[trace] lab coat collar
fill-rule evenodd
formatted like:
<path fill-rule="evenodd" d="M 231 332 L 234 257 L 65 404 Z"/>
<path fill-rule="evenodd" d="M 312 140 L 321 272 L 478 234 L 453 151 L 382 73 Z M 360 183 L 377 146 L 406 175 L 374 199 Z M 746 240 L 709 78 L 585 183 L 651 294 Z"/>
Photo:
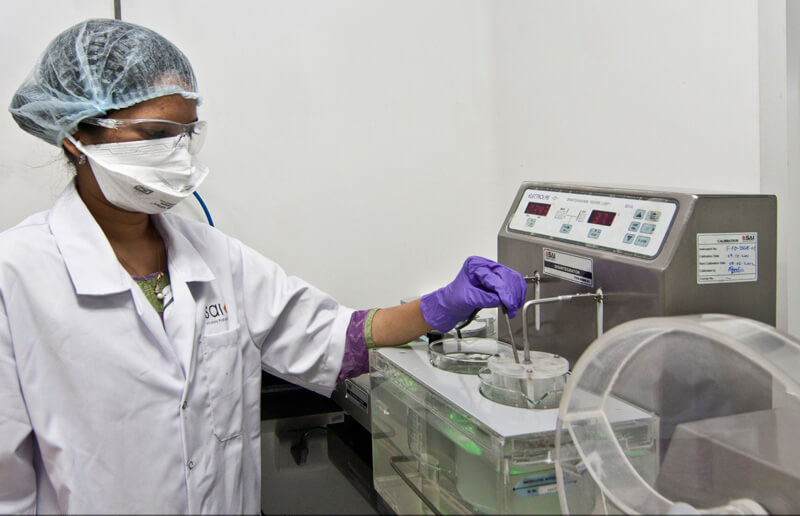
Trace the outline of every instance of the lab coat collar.
<path fill-rule="evenodd" d="M 215 276 L 195 247 L 177 227 L 176 215 L 166 214 L 160 214 L 153 217 L 153 218 L 167 246 L 168 266 L 171 281 L 194 282 L 207 282 L 215 280 Z"/>
<path fill-rule="evenodd" d="M 50 211 L 48 222 L 77 294 L 82 295 L 104 295 L 118 293 L 129 290 L 133 284 L 128 274 L 119 263 L 115 254 L 104 233 L 79 196 L 74 181 L 69 183 Z M 154 218 L 166 242 L 171 278 L 187 281 L 210 281 L 214 279 L 213 274 L 192 244 L 184 237 L 164 215 L 159 215 Z"/>
<path fill-rule="evenodd" d="M 82 295 L 102 295 L 123 292 L 130 289 L 131 283 L 126 271 L 120 266 L 112 248 L 105 235 L 79 196 L 73 180 L 67 186 L 50 211 L 48 222 L 77 294 Z"/>

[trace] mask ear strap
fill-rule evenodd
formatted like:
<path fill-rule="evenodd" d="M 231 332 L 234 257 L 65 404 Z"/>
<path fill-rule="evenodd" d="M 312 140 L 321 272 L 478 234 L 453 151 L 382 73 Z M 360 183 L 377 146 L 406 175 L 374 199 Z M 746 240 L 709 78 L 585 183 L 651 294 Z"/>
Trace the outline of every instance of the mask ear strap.
<path fill-rule="evenodd" d="M 86 163 L 87 159 L 85 152 L 85 150 L 80 142 L 71 135 L 67 135 L 66 137 L 81 153 L 78 159 L 77 164 L 82 165 Z"/>

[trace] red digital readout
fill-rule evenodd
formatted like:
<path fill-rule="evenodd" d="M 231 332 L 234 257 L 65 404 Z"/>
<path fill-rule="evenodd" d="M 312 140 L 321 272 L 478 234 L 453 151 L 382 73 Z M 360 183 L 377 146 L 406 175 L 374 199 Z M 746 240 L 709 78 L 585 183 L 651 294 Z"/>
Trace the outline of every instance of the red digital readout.
<path fill-rule="evenodd" d="M 529 202 L 526 208 L 525 213 L 534 215 L 545 216 L 547 215 L 551 206 L 550 204 L 539 203 L 535 202 Z"/>
<path fill-rule="evenodd" d="M 616 213 L 607 211 L 593 210 L 588 219 L 588 223 L 609 226 L 613 223 Z"/>

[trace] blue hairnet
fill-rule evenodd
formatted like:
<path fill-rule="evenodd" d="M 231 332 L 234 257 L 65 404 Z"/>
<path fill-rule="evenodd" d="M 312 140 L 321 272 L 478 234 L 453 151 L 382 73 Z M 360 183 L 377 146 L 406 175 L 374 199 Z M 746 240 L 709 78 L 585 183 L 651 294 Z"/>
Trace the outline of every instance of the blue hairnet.
<path fill-rule="evenodd" d="M 196 79 L 188 59 L 177 47 L 152 30 L 123 21 L 107 19 L 92 19 L 73 26 L 60 34 L 50 43 L 33 70 L 13 96 L 9 110 L 17 123 L 23 130 L 59 147 L 63 139 L 74 131 L 81 120 L 134 105 L 146 100 L 170 94 L 180 94 L 187 98 L 198 99 Z"/>

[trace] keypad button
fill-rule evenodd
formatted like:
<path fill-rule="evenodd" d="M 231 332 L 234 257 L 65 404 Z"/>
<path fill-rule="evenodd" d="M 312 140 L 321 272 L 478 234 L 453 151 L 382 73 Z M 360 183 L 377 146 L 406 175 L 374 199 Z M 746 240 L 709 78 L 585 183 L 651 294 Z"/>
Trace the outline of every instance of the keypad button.
<path fill-rule="evenodd" d="M 653 224 L 647 223 L 643 223 L 645 224 L 642 224 L 640 232 L 643 234 L 653 234 L 655 230 L 656 226 Z"/>
<path fill-rule="evenodd" d="M 526 220 L 526 226 L 528 227 L 532 227 L 535 225 L 536 219 L 532 217 L 528 217 Z"/>
<path fill-rule="evenodd" d="M 636 220 L 643 220 L 645 216 L 646 212 L 646 210 L 645 210 L 640 209 L 635 211 L 633 218 Z"/>
<path fill-rule="evenodd" d="M 629 226 L 628 231 L 633 232 L 638 232 L 641 224 L 641 222 L 635 221 L 631 222 Z"/>
<path fill-rule="evenodd" d="M 636 237 L 634 244 L 637 246 L 645 247 L 649 245 L 650 241 L 650 237 L 646 236 L 641 236 L 641 235 Z"/>
<path fill-rule="evenodd" d="M 572 229 L 572 225 L 570 224 L 562 224 L 561 229 L 560 227 L 560 232 L 566 234 L 570 233 L 570 232 Z"/>
<path fill-rule="evenodd" d="M 646 218 L 646 220 L 653 222 L 658 222 L 660 218 L 661 212 L 659 211 L 648 211 Z"/>
<path fill-rule="evenodd" d="M 595 228 L 591 228 L 588 234 L 588 238 L 593 239 L 598 239 L 600 236 L 603 230 Z"/>

